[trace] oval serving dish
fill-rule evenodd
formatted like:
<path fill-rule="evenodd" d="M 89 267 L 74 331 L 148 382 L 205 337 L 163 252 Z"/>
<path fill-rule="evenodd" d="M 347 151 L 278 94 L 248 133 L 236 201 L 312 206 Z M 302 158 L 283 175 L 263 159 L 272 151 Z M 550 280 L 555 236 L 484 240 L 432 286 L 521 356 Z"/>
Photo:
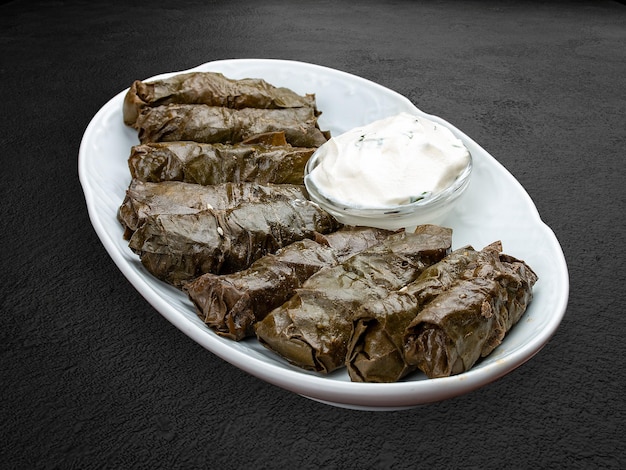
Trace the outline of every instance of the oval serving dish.
<path fill-rule="evenodd" d="M 501 240 L 506 253 L 526 261 L 539 276 L 533 301 L 523 317 L 494 352 L 462 375 L 428 380 L 422 373 L 414 373 L 396 384 L 351 383 L 345 371 L 322 376 L 293 367 L 252 339 L 236 342 L 217 336 L 198 318 L 191 303 L 183 293 L 151 276 L 128 247 L 116 215 L 130 181 L 127 162 L 131 146 L 138 144 L 136 132 L 123 124 L 122 104 L 126 89 L 116 95 L 97 112 L 84 133 L 79 152 L 79 174 L 92 224 L 108 253 L 124 275 L 158 312 L 193 340 L 223 359 L 265 381 L 312 399 L 340 407 L 371 410 L 396 410 L 451 398 L 479 388 L 507 374 L 537 354 L 555 332 L 565 312 L 569 291 L 567 266 L 560 244 L 551 229 L 543 223 L 532 201 L 524 189 L 506 169 L 469 137 L 442 119 L 420 111 L 409 100 L 395 92 L 365 79 L 329 68 L 295 61 L 256 59 L 238 59 L 210 62 L 188 71 L 218 71 L 231 78 L 262 78 L 274 85 L 288 87 L 301 94 L 315 93 L 318 107 L 323 113 L 319 118 L 320 127 L 337 135 L 357 126 L 404 111 L 420 115 L 447 126 L 464 142 L 473 157 L 472 180 L 459 202 L 440 224 L 453 228 L 453 248 L 469 244 L 479 249 L 496 240 Z M 186 71 L 163 74 L 153 78 L 162 78 Z"/>

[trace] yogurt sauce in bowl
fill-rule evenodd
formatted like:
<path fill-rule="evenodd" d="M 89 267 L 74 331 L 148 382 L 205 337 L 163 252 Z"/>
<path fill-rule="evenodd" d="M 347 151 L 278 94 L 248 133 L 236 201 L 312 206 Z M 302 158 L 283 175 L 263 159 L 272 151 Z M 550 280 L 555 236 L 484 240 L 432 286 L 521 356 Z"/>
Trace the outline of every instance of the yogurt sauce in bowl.
<path fill-rule="evenodd" d="M 472 162 L 470 153 L 463 143 L 446 127 L 425 118 L 404 112 L 348 131 L 331 139 L 319 148 L 311 158 L 305 172 L 305 183 L 312 199 L 344 223 L 356 225 L 368 225 L 394 229 L 421 223 L 438 223 L 443 215 L 449 211 L 451 204 L 467 186 Z"/>

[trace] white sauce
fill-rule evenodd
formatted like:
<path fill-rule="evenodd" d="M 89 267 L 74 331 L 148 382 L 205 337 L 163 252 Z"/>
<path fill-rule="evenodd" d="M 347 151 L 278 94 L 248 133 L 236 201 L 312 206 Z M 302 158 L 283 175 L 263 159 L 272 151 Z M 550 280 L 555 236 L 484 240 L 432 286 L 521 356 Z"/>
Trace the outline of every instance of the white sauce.
<path fill-rule="evenodd" d="M 311 172 L 309 177 L 320 193 L 338 203 L 349 207 L 380 208 L 403 205 L 444 190 L 455 180 L 468 165 L 470 158 L 469 152 L 460 139 L 456 138 L 449 129 L 430 120 L 407 113 L 402 113 L 351 130 L 332 138 L 318 149 L 320 162 Z"/>

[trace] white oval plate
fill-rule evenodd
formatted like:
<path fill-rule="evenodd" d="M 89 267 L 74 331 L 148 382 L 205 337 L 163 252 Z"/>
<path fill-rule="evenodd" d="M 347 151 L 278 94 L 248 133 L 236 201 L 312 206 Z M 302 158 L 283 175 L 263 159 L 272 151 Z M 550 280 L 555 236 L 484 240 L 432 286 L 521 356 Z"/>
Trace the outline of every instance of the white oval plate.
<path fill-rule="evenodd" d="M 568 271 L 561 247 L 553 232 L 541 220 L 532 200 L 513 176 L 474 141 L 446 121 L 418 110 L 408 99 L 371 81 L 330 68 L 294 61 L 254 59 L 212 61 L 191 70 L 220 72 L 231 78 L 262 78 L 275 85 L 288 87 L 301 94 L 316 93 L 318 107 L 323 113 L 319 120 L 321 128 L 337 135 L 351 128 L 403 111 L 425 116 L 449 127 L 468 147 L 474 158 L 473 181 L 458 206 L 443 224 L 452 228 L 454 248 L 469 244 L 478 249 L 496 240 L 502 240 L 505 252 L 528 262 L 538 275 L 534 299 L 524 316 L 495 351 L 469 371 L 456 376 L 429 380 L 418 372 L 395 384 L 351 383 L 345 370 L 322 376 L 293 367 L 253 339 L 235 342 L 217 336 L 198 319 L 191 303 L 184 294 L 150 275 L 128 247 L 116 215 L 130 181 L 127 161 L 131 146 L 138 143 L 137 132 L 123 124 L 121 108 L 126 89 L 114 97 L 99 110 L 87 127 L 79 151 L 79 174 L 92 224 L 107 251 L 121 271 L 141 294 L 168 320 L 188 336 L 216 355 L 258 378 L 306 397 L 340 407 L 371 410 L 394 410 L 447 399 L 472 391 L 493 381 L 513 370 L 538 353 L 557 329 L 565 312 L 569 293 Z M 182 72 L 173 72 L 151 78 L 162 78 Z"/>

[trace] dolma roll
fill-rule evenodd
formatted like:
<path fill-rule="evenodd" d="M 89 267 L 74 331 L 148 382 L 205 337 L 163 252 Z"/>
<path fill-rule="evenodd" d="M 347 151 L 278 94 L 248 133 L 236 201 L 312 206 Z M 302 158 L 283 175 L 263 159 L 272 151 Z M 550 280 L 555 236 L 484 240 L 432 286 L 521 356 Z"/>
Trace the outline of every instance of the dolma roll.
<path fill-rule="evenodd" d="M 278 198 L 287 200 L 306 199 L 306 191 L 304 186 L 283 184 L 279 185 L 269 184 L 265 185 L 254 183 L 226 183 L 208 186 L 174 181 L 169 181 L 157 183 L 144 182 L 133 179 L 129 185 L 125 198 L 118 211 L 118 217 L 125 230 L 124 236 L 127 240 L 150 215 L 163 214 L 192 214 L 208 209 L 226 209 L 234 207 L 243 202 L 259 201 L 261 199 L 274 199 Z"/>
<path fill-rule="evenodd" d="M 185 285 L 184 289 L 196 307 L 199 317 L 220 335 L 236 340 L 254 335 L 254 324 L 265 317 L 268 312 L 286 302 L 306 279 L 322 268 L 342 262 L 349 257 L 380 242 L 392 233 L 386 230 L 364 227 L 345 227 L 337 231 L 326 235 L 318 234 L 314 240 L 306 239 L 291 244 L 279 250 L 274 254 L 269 254 L 255 261 L 248 269 L 230 274 L 217 275 L 209 273 L 203 275 Z"/>
<path fill-rule="evenodd" d="M 285 108 L 308 107 L 315 108 L 315 96 L 310 94 L 302 96 L 287 88 L 276 87 L 261 79 L 248 78 L 239 80 L 227 78 L 222 73 L 208 72 L 190 72 L 176 75 L 168 78 L 149 81 L 134 81 L 125 97 L 123 107 L 123 118 L 126 125 L 133 126 L 143 108 L 169 104 L 202 104 L 239 109 L 246 108 Z"/>
<path fill-rule="evenodd" d="M 418 366 L 429 378 L 444 377 L 461 373 L 470 369 L 480 358 L 488 355 L 500 344 L 508 331 L 518 322 L 532 299 L 532 289 L 537 280 L 537 276 L 527 264 L 507 255 L 501 255 L 498 261 L 476 266 L 475 270 L 468 270 L 463 277 L 427 304 L 407 327 L 405 338 L 405 356 L 408 363 Z"/>
<path fill-rule="evenodd" d="M 361 382 L 396 382 L 418 367 L 414 364 L 408 364 L 404 356 L 404 339 L 406 327 L 415 318 L 422 307 L 439 294 L 447 289 L 462 276 L 466 270 L 476 271 L 476 265 L 498 256 L 501 245 L 498 241 L 479 252 L 468 246 L 457 249 L 437 263 L 426 268 L 415 281 L 386 297 L 364 305 L 353 317 L 353 330 L 348 348 L 346 363 L 349 375 L 352 381 Z"/>
<path fill-rule="evenodd" d="M 257 259 L 282 247 L 299 240 L 314 237 L 316 233 L 330 233 L 339 227 L 335 219 L 315 204 L 305 199 L 272 199 L 262 198 L 257 201 L 245 202 L 233 208 L 222 210 L 208 209 L 192 214 L 157 214 L 146 217 L 145 222 L 133 233 L 128 245 L 140 258 L 142 263 L 148 271 L 158 278 L 179 287 L 204 273 L 230 273 L 247 268 Z"/>
<path fill-rule="evenodd" d="M 418 227 L 415 233 L 401 232 L 390 236 L 380 243 L 351 257 L 344 262 L 335 266 L 322 269 L 308 279 L 286 303 L 271 312 L 255 326 L 257 336 L 261 343 L 297 366 L 324 373 L 329 373 L 345 364 L 348 343 L 352 329 L 351 315 L 364 305 L 388 296 L 391 291 L 397 290 L 416 279 L 426 267 L 437 262 L 449 253 L 451 245 L 451 229 L 427 225 Z"/>
<path fill-rule="evenodd" d="M 407 364 L 404 358 L 403 345 L 404 331 L 409 322 L 416 317 L 419 308 L 419 304 L 415 297 L 405 292 L 391 292 L 387 297 L 375 300 L 361 307 L 356 315 L 346 355 L 346 364 L 349 377 L 354 382 L 366 382 L 387 383 L 396 382 L 418 367 Z"/>
<path fill-rule="evenodd" d="M 298 147 L 318 147 L 327 141 L 328 136 L 319 129 L 315 112 L 312 108 L 260 109 L 251 108 L 235 109 L 204 105 L 171 104 L 152 108 L 145 108 L 138 117 L 136 123 L 140 143 L 178 141 L 193 141 L 203 143 L 237 143 L 257 134 L 270 132 L 283 131 L 288 144 Z"/>
<path fill-rule="evenodd" d="M 304 168 L 315 149 L 309 148 L 293 147 L 285 142 L 279 145 L 247 144 L 206 144 L 188 141 L 149 143 L 132 147 L 128 163 L 132 177 L 146 182 L 179 181 L 204 185 L 211 185 L 229 182 L 247 182 L 289 184 L 303 184 Z"/>

